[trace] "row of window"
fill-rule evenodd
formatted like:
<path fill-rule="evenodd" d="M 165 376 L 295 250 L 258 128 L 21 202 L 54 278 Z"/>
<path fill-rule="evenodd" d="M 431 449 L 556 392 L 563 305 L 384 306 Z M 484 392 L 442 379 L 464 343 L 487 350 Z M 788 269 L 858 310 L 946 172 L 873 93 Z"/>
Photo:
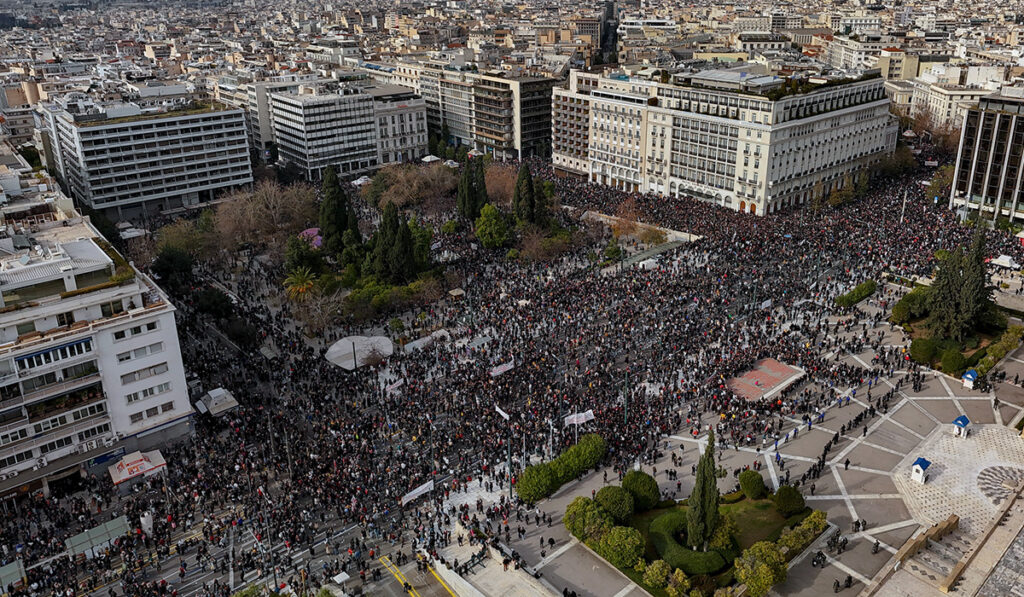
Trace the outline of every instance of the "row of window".
<path fill-rule="evenodd" d="M 68 415 L 67 413 L 40 422 L 33 425 L 33 430 L 35 434 L 43 433 L 63 426 L 68 423 Z M 74 411 L 71 415 L 72 421 L 79 421 L 106 412 L 106 404 L 103 402 L 99 402 Z"/>
<path fill-rule="evenodd" d="M 158 385 L 135 392 L 126 395 L 126 400 L 128 404 L 132 404 L 141 400 L 147 399 L 155 395 L 162 394 L 170 391 L 171 385 L 169 381 Z"/>
<path fill-rule="evenodd" d="M 92 352 L 92 338 L 87 340 L 53 349 L 49 351 L 15 359 L 19 369 L 23 371 L 75 357 Z"/>
<path fill-rule="evenodd" d="M 118 354 L 117 357 L 119 363 L 123 363 L 131 360 L 140 358 L 162 352 L 164 348 L 162 342 L 159 342 L 138 348 L 132 351 L 128 351 Z"/>
<path fill-rule="evenodd" d="M 158 328 L 158 323 L 154 321 L 139 326 L 135 326 L 126 330 L 121 330 L 114 332 L 113 337 L 115 341 L 120 341 L 130 337 L 132 337 L 154 331 Z"/>
<path fill-rule="evenodd" d="M 174 410 L 174 406 L 173 402 L 167 402 L 158 407 L 154 407 L 135 413 L 130 416 L 130 420 L 131 424 L 136 424 L 142 422 L 144 418 L 149 418 L 157 416 L 161 413 L 165 413 Z"/>
<path fill-rule="evenodd" d="M 164 373 L 168 371 L 168 366 L 166 362 L 159 364 L 122 375 L 121 380 L 122 385 L 124 385 L 145 379 L 157 375 Z"/>

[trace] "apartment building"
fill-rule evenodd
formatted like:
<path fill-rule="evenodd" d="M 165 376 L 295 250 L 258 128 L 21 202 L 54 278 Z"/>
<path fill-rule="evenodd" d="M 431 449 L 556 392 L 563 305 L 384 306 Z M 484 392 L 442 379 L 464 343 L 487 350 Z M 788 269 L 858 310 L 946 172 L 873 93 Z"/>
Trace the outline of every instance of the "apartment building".
<path fill-rule="evenodd" d="M 214 199 L 218 193 L 253 182 L 244 113 L 213 101 L 181 103 L 169 108 L 143 109 L 132 103 L 98 104 L 84 94 L 72 93 L 42 107 L 42 124 L 47 127 L 53 148 L 54 167 L 68 193 L 79 202 L 119 220 L 174 209 L 192 207 Z"/>
<path fill-rule="evenodd" d="M 834 189 L 843 186 L 895 148 L 897 129 L 889 113 L 882 79 L 874 75 L 853 79 L 807 82 L 802 88 L 772 77 L 738 69 L 712 71 L 680 76 L 667 83 L 630 77 L 617 71 L 597 74 L 572 71 L 567 87 L 553 90 L 553 165 L 558 171 L 628 191 L 651 192 L 671 197 L 690 196 L 739 211 L 761 214 L 823 198 Z"/>
<path fill-rule="evenodd" d="M 977 105 L 967 109 L 964 117 L 949 205 L 951 209 L 958 207 L 981 212 L 983 217 L 990 219 L 996 214 L 1014 221 L 1024 220 L 1024 87 L 1004 87 L 1000 91 L 981 98 Z"/>
<path fill-rule="evenodd" d="M 191 410 L 172 306 L 154 282 L 127 263 L 73 207 L 69 199 L 48 185 L 33 178 L 15 189 L 5 185 L 0 193 L 0 345 L 0 498 L 41 490 L 47 494 L 50 482 L 70 475 L 106 474 L 106 467 L 125 453 L 158 447 L 191 433 Z"/>
<path fill-rule="evenodd" d="M 269 94 L 272 125 L 280 159 L 301 169 L 308 180 L 319 180 L 325 167 L 334 165 L 341 177 L 352 177 L 370 172 L 388 163 L 412 161 L 427 154 L 427 126 L 426 103 L 410 89 L 395 85 L 371 86 L 345 85 L 303 85 L 295 93 L 277 92 Z"/>
<path fill-rule="evenodd" d="M 894 36 L 872 35 L 863 35 L 855 37 L 833 36 L 827 43 L 825 60 L 832 68 L 855 71 L 870 68 L 883 49 L 892 47 L 898 42 Z"/>
<path fill-rule="evenodd" d="M 918 78 L 910 82 L 913 86 L 910 108 L 910 116 L 914 117 L 923 113 L 930 113 L 934 127 L 955 129 L 961 125 L 969 107 L 975 105 L 979 99 L 992 93 L 992 89 L 976 86 L 931 82 L 922 78 Z"/>

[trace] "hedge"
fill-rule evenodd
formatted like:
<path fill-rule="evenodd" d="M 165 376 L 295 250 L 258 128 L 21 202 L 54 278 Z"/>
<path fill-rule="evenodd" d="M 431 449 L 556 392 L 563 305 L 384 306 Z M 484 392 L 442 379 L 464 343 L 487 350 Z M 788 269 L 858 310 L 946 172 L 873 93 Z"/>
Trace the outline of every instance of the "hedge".
<path fill-rule="evenodd" d="M 928 314 L 927 301 L 929 287 L 921 286 L 917 286 L 913 290 L 902 297 L 893 307 L 891 317 L 892 322 L 898 324 L 903 324 L 920 318 Z"/>
<path fill-rule="evenodd" d="M 962 353 L 955 348 L 945 350 L 941 358 L 942 369 L 944 373 L 951 375 L 957 375 L 964 369 L 966 360 Z"/>
<path fill-rule="evenodd" d="M 615 526 L 609 531 L 597 542 L 595 551 L 603 558 L 613 565 L 619 568 L 630 568 L 634 566 L 643 554 L 644 548 L 644 540 L 639 530 L 631 527 Z"/>
<path fill-rule="evenodd" d="M 649 526 L 648 533 L 651 541 L 659 555 L 673 568 L 679 568 L 689 575 L 712 574 L 721 570 L 726 566 L 726 559 L 717 551 L 700 552 L 691 550 L 680 544 L 675 538 L 678 533 L 685 530 L 687 523 L 687 516 L 684 510 L 673 510 L 654 519 Z"/>
<path fill-rule="evenodd" d="M 838 306 L 846 308 L 851 307 L 863 300 L 875 292 L 877 285 L 872 278 L 858 285 L 848 293 L 837 297 L 836 302 Z"/>
<path fill-rule="evenodd" d="M 720 495 L 719 504 L 733 504 L 743 500 L 745 496 L 742 490 Z"/>
<path fill-rule="evenodd" d="M 929 365 L 933 359 L 937 350 L 937 346 L 934 340 L 930 338 L 917 338 L 912 341 L 910 348 L 910 354 L 914 361 L 920 364 Z"/>
<path fill-rule="evenodd" d="M 596 434 L 586 434 L 580 438 L 579 442 L 550 462 L 530 466 L 524 470 L 516 484 L 517 492 L 520 498 L 529 503 L 534 503 L 552 494 L 565 483 L 578 477 L 598 464 L 605 456 L 607 445 L 601 436 Z"/>
<path fill-rule="evenodd" d="M 572 535 L 592 548 L 596 547 L 604 537 L 614 526 L 611 516 L 590 498 L 579 496 L 572 501 L 567 507 L 562 521 L 571 535 Z"/>
<path fill-rule="evenodd" d="M 1007 354 L 1017 348 L 1024 333 L 1024 327 L 1020 326 L 1010 326 L 1003 334 L 998 342 L 992 344 L 987 347 L 987 354 L 977 364 L 976 369 L 980 375 L 984 375 L 1001 359 Z"/>
<path fill-rule="evenodd" d="M 660 492 L 657 482 L 649 475 L 641 471 L 631 470 L 624 476 L 621 487 L 632 495 L 636 512 L 643 512 L 651 509 L 660 502 Z"/>

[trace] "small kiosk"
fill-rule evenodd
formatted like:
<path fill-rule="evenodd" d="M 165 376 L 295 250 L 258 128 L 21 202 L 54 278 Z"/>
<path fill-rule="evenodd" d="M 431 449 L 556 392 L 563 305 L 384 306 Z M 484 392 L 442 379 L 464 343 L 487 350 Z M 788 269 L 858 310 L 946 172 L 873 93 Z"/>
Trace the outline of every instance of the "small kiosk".
<path fill-rule="evenodd" d="M 974 369 L 969 369 L 963 374 L 962 379 L 963 386 L 969 389 L 973 389 L 974 385 L 978 378 L 978 372 Z"/>
<path fill-rule="evenodd" d="M 953 432 L 954 436 L 966 439 L 969 435 L 970 431 L 969 426 L 971 421 L 964 415 L 960 415 L 952 422 Z"/>
<path fill-rule="evenodd" d="M 911 478 L 919 483 L 924 484 L 928 481 L 927 469 L 931 466 L 931 462 L 922 457 L 916 459 L 912 465 Z"/>

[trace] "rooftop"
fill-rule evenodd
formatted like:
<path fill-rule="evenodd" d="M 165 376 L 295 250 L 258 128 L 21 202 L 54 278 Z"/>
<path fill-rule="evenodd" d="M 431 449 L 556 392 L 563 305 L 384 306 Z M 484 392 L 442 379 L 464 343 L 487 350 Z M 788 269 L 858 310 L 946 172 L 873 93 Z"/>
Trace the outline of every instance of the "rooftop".
<path fill-rule="evenodd" d="M 83 120 L 75 119 L 75 124 L 80 127 L 87 127 L 113 125 L 141 121 L 174 117 L 182 117 L 228 110 L 233 109 L 226 105 L 215 101 L 205 101 L 203 102 L 194 102 L 180 108 L 162 111 L 145 111 L 139 114 L 112 118 L 100 118 Z"/>

